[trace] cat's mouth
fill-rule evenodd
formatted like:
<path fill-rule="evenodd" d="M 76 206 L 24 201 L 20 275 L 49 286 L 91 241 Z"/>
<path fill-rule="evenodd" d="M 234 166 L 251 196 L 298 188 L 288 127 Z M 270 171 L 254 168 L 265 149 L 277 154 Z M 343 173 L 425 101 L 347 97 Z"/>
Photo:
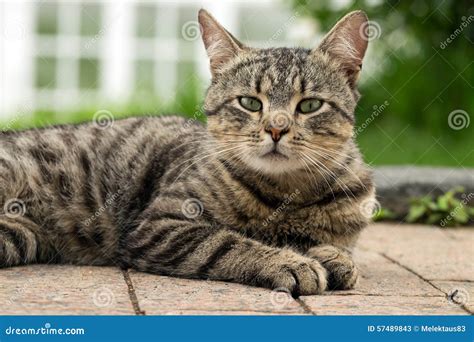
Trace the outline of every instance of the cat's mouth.
<path fill-rule="evenodd" d="M 280 144 L 266 144 L 259 149 L 243 155 L 243 159 L 248 166 L 259 172 L 263 172 L 266 174 L 282 174 L 300 168 L 300 166 L 298 162 L 292 158 L 292 151 L 290 147 Z"/>
<path fill-rule="evenodd" d="M 278 145 L 275 144 L 270 150 L 261 155 L 261 158 L 274 160 L 283 159 L 287 160 L 290 158 L 285 154 L 284 154 L 278 146 Z"/>

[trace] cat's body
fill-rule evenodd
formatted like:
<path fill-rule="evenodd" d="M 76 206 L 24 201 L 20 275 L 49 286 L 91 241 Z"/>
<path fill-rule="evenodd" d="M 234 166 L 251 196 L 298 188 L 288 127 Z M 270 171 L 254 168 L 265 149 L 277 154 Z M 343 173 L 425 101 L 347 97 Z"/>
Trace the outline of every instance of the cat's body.
<path fill-rule="evenodd" d="M 365 204 L 373 199 L 374 191 L 370 175 L 352 139 L 353 111 L 359 94 L 337 71 L 340 65 L 331 62 L 323 55 L 312 58 L 310 50 L 298 49 L 251 50 L 235 45 L 243 51 L 222 69 L 222 56 L 209 51 L 209 41 L 219 28 L 210 16 L 201 12 L 200 21 L 204 28 L 204 40 L 210 54 L 214 77 L 205 102 L 208 126 L 177 117 L 152 117 L 118 120 L 106 130 L 92 123 L 0 134 L 0 203 L 5 210 L 0 219 L 0 267 L 37 262 L 56 262 L 95 265 L 117 265 L 154 273 L 186 277 L 230 280 L 253 285 L 289 289 L 294 295 L 320 293 L 328 284 L 332 288 L 349 288 L 355 284 L 357 273 L 347 250 L 352 248 L 360 231 L 369 221 Z M 329 99 L 318 115 L 287 114 L 296 92 L 310 92 L 316 89 L 323 94 L 337 91 L 338 95 Z M 283 128 L 277 128 L 271 115 L 259 114 L 268 105 L 268 110 L 284 121 Z M 266 138 L 274 148 L 257 157 Z M 243 109 L 234 101 L 242 101 L 241 94 L 258 102 L 242 103 Z M 305 150 L 309 146 L 320 149 L 317 155 Z M 327 81 L 318 85 L 318 71 Z M 233 87 L 228 86 L 234 79 L 243 80 Z M 259 104 L 260 110 L 244 110 Z M 22 206 L 18 212 L 14 210 L 14 204 Z M 267 94 L 258 101 L 258 94 Z"/>

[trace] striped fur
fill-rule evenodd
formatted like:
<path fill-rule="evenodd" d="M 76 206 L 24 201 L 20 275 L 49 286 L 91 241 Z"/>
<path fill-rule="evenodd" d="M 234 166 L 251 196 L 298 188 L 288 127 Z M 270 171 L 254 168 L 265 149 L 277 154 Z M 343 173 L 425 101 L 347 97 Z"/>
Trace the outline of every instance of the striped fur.
<path fill-rule="evenodd" d="M 326 51 L 298 49 L 250 49 L 239 43 L 208 14 L 201 10 L 200 17 L 204 35 L 212 46 L 210 53 L 213 80 L 205 98 L 205 109 L 208 116 L 207 127 L 175 116 L 131 118 L 117 121 L 105 130 L 93 123 L 0 133 L 0 232 L 0 268 L 31 263 L 69 263 L 87 265 L 116 265 L 148 272 L 182 277 L 219 279 L 272 288 L 286 288 L 295 295 L 320 293 L 328 288 L 351 288 L 358 277 L 349 251 L 369 219 L 362 208 L 375 197 L 370 172 L 363 162 L 352 137 L 354 119 L 353 114 L 358 95 L 353 83 Z M 278 143 L 282 156 L 266 156 L 264 152 L 270 138 L 265 129 L 277 115 L 284 115 L 289 121 L 289 130 Z M 326 102 L 318 112 L 306 115 L 295 113 L 295 105 L 305 97 L 322 97 Z M 254 96 L 262 100 L 263 110 L 257 113 L 247 111 L 238 104 L 239 96 Z M 217 51 L 230 38 L 229 48 L 240 50 L 230 55 Z"/>

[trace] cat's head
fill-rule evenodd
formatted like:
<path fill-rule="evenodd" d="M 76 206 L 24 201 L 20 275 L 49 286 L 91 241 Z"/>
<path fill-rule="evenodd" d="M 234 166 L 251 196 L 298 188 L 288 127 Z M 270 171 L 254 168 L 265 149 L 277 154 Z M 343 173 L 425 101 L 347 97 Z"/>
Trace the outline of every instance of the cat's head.
<path fill-rule="evenodd" d="M 356 85 L 368 41 L 366 15 L 360 11 L 352 12 L 340 20 L 315 49 L 291 48 L 258 49 L 245 46 L 223 27 L 205 10 L 200 10 L 199 17 L 203 41 L 210 60 L 212 81 L 207 93 L 204 105 L 208 121 L 208 130 L 216 139 L 222 157 L 238 159 L 255 170 L 266 173 L 281 174 L 322 164 L 321 169 L 343 158 L 346 145 L 353 139 L 354 112 L 359 96 Z"/>

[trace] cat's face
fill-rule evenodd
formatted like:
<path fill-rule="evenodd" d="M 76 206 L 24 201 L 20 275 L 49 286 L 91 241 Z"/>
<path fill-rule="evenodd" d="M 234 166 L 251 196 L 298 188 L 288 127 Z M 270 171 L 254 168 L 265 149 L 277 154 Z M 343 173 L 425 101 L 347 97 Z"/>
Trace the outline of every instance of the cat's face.
<path fill-rule="evenodd" d="M 216 147 L 224 159 L 236 158 L 255 170 L 267 173 L 280 174 L 300 169 L 308 169 L 313 165 L 323 170 L 330 164 L 340 162 L 344 155 L 344 145 L 352 138 L 354 119 L 353 113 L 359 96 L 355 86 L 367 42 L 361 29 L 366 21 L 366 16 L 360 12 L 354 12 L 340 21 L 317 48 L 312 50 L 295 48 L 257 49 L 245 47 L 223 28 L 206 11 L 201 11 L 199 18 L 202 29 L 204 42 L 211 60 L 212 83 L 207 92 L 205 107 L 208 118 L 208 130 L 215 138 L 219 146 Z"/>

